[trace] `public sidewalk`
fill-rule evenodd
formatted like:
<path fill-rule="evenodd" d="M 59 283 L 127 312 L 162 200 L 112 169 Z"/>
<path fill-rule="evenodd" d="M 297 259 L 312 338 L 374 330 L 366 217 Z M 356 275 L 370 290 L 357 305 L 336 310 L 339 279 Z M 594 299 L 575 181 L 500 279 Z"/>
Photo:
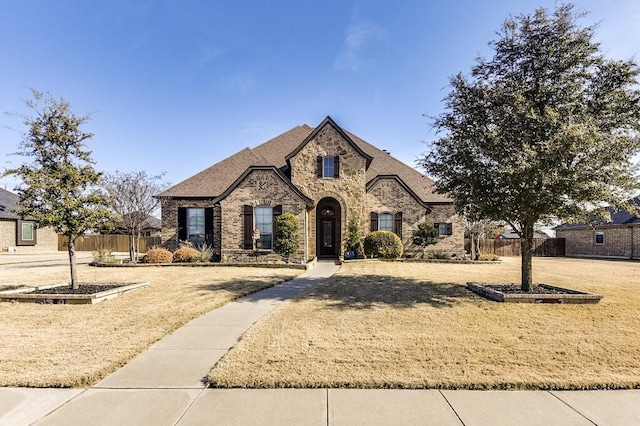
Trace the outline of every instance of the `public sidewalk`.
<path fill-rule="evenodd" d="M 332 263 L 319 262 L 317 266 L 296 279 L 235 301 L 194 320 L 158 342 L 129 363 L 89 389 L 48 389 L 0 388 L 0 425 L 191 425 L 204 424 L 237 425 L 329 425 L 379 424 L 492 425 L 640 425 L 640 390 L 618 391 L 468 391 L 412 390 L 304 389 L 207 389 L 203 380 L 213 366 L 238 340 L 246 329 L 266 313 L 285 301 L 322 282 L 337 271 L 338 267 Z"/>

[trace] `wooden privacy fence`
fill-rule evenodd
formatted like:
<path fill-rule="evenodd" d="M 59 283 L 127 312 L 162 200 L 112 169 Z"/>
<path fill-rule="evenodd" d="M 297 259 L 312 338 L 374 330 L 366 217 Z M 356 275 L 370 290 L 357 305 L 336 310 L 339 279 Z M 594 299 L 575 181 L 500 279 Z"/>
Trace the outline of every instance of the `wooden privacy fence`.
<path fill-rule="evenodd" d="M 115 252 L 129 252 L 129 239 L 128 235 L 112 234 L 101 234 L 97 235 L 86 235 L 78 238 L 75 243 L 75 250 L 80 251 L 94 251 L 100 249 L 108 249 Z M 139 250 L 142 254 L 152 247 L 161 244 L 161 237 L 140 237 Z M 67 238 L 62 235 L 58 235 L 58 251 L 67 251 Z"/>
<path fill-rule="evenodd" d="M 484 239 L 480 241 L 480 254 L 493 254 L 506 257 L 517 257 L 521 255 L 521 239 Z M 534 239 L 534 256 L 546 256 L 550 257 L 565 256 L 565 238 L 547 238 L 545 239 Z M 465 238 L 465 250 L 470 253 L 470 240 Z"/>

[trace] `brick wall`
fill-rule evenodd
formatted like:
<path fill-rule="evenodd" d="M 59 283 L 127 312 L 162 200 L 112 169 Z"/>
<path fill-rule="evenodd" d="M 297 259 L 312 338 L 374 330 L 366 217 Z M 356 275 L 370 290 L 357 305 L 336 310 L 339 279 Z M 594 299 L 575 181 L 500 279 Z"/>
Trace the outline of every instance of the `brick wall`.
<path fill-rule="evenodd" d="M 250 205 L 254 207 L 264 205 L 273 207 L 277 205 L 283 205 L 283 213 L 291 213 L 296 216 L 299 226 L 299 246 L 297 252 L 290 256 L 290 262 L 299 263 L 304 259 L 304 229 L 306 204 L 273 170 L 254 170 L 221 202 L 222 220 L 222 261 L 245 262 L 255 261 L 255 257 L 249 256 L 250 250 L 244 250 L 244 232 L 243 205 Z M 260 256 L 260 261 L 276 261 L 281 257 L 274 254 Z"/>
<path fill-rule="evenodd" d="M 214 226 L 213 224 L 214 240 L 213 244 L 215 254 L 220 256 L 221 244 L 221 215 L 220 206 L 214 206 L 213 202 L 213 198 L 203 198 L 175 199 L 161 199 L 161 209 L 162 233 L 161 237 L 162 245 L 169 250 L 173 251 L 178 248 L 179 244 L 178 235 L 178 207 L 195 208 L 203 208 L 214 207 Z"/>
<path fill-rule="evenodd" d="M 0 220 L 0 250 L 6 251 L 8 247 L 15 247 L 17 252 L 57 251 L 58 247 L 57 245 L 58 241 L 56 232 L 51 228 L 38 228 L 36 232 L 37 244 L 33 246 L 16 246 L 16 225 L 18 223 L 14 220 Z"/>
<path fill-rule="evenodd" d="M 587 227 L 575 228 L 558 229 L 556 233 L 557 238 L 565 238 L 565 254 L 568 256 L 585 256 L 604 257 L 627 258 L 640 258 L 640 226 L 615 225 L 591 228 Z M 603 244 L 596 244 L 595 234 L 599 232 L 603 233 Z"/>

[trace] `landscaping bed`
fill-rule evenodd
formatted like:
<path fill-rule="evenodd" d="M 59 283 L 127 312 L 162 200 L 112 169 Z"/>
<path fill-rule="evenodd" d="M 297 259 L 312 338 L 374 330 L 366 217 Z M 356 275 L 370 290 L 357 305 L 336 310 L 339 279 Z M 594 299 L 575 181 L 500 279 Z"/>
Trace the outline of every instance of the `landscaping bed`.
<path fill-rule="evenodd" d="M 599 295 L 545 284 L 539 284 L 534 286 L 531 292 L 523 292 L 521 288 L 520 284 L 487 284 L 468 282 L 467 286 L 470 290 L 479 295 L 493 301 L 508 303 L 550 303 L 591 304 L 598 303 L 603 297 Z"/>
<path fill-rule="evenodd" d="M 124 283 L 116 284 L 107 283 L 101 284 L 80 284 L 77 289 L 73 289 L 71 285 L 67 284 L 58 284 L 34 287 L 24 287 L 19 289 L 0 291 L 0 302 L 25 302 L 51 304 L 95 304 L 118 296 L 122 294 L 148 286 L 149 282 L 137 282 L 139 283 L 122 284 Z"/>

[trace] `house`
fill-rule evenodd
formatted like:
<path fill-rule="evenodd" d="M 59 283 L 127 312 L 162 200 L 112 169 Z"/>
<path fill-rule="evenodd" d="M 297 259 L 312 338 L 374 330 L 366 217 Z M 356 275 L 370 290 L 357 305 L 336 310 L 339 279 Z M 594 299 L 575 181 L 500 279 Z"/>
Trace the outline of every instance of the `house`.
<path fill-rule="evenodd" d="M 0 187 L 0 250 L 5 251 L 29 252 L 40 251 L 57 251 L 58 247 L 58 240 L 57 235 L 52 228 L 37 228 L 34 222 L 29 220 L 24 220 L 15 213 L 17 211 L 19 202 L 19 196 Z"/>
<path fill-rule="evenodd" d="M 427 220 L 435 223 L 441 233 L 440 241 L 431 249 L 452 254 L 463 254 L 463 220 L 455 213 L 453 203 L 447 196 L 434 193 L 434 183 L 424 175 L 337 125 L 332 118 L 327 117 L 315 128 L 304 125 L 298 126 L 254 148 L 246 148 L 159 194 L 162 212 L 162 242 L 168 249 L 175 249 L 181 241 L 187 240 L 197 244 L 207 243 L 212 245 L 221 262 L 244 262 L 255 261 L 256 242 L 266 261 L 280 259 L 271 252 L 274 241 L 274 219 L 285 211 L 294 214 L 299 224 L 300 247 L 289 259 L 298 263 L 305 263 L 317 257 L 336 258 L 343 256 L 348 220 L 355 219 L 364 233 L 377 230 L 394 231 L 404 243 L 406 252 L 422 252 L 418 247 L 411 247 L 411 234 L 420 222 Z"/>
<path fill-rule="evenodd" d="M 628 259 L 640 259 L 640 216 L 630 211 L 607 208 L 611 218 L 610 222 L 596 225 L 580 224 L 564 224 L 556 228 L 557 238 L 565 238 L 565 252 L 567 256 L 588 257 L 598 257 Z M 636 205 L 640 212 L 640 196 L 628 201 L 632 205 Z"/>

